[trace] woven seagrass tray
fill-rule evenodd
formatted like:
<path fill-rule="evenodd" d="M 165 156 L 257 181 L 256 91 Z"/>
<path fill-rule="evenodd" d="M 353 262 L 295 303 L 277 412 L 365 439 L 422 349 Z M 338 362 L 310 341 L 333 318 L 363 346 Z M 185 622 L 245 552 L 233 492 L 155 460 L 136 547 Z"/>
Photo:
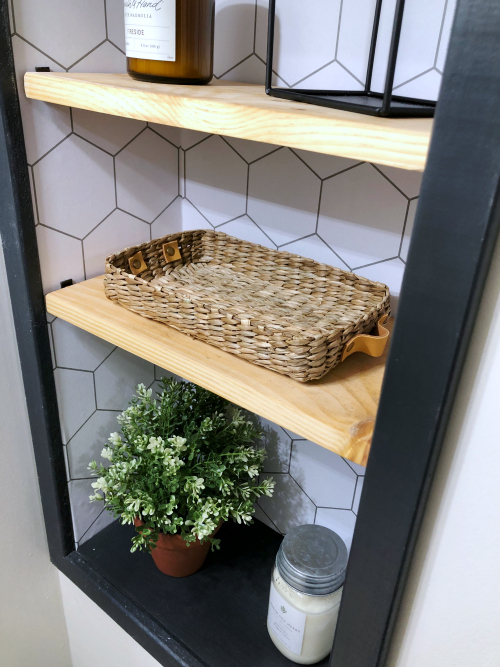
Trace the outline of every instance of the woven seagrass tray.
<path fill-rule="evenodd" d="M 106 297 L 145 317 L 162 322 L 187 334 L 247 360 L 303 382 L 318 379 L 353 352 L 360 351 L 376 356 L 383 354 L 389 333 L 383 326 L 391 309 L 388 286 L 294 254 L 273 250 L 214 231 L 198 230 L 178 233 L 128 249 L 107 258 L 104 282 Z"/>

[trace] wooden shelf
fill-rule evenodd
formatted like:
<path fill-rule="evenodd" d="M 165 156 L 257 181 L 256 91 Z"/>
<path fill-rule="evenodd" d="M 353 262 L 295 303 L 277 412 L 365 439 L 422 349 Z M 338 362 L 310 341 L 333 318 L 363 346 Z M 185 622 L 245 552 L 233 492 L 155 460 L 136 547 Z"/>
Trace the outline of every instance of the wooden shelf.
<path fill-rule="evenodd" d="M 263 86 L 218 81 L 208 86 L 163 85 L 135 81 L 125 74 L 34 73 L 28 72 L 25 76 L 25 91 L 28 98 L 88 110 L 222 135 L 312 151 L 411 170 L 424 170 L 432 128 L 432 119 L 384 119 L 284 100 L 266 96 Z"/>
<path fill-rule="evenodd" d="M 386 356 L 375 359 L 356 353 L 320 380 L 303 384 L 264 368 L 256 366 L 233 355 L 189 337 L 165 325 L 142 317 L 129 311 L 107 299 L 104 294 L 102 276 L 49 294 L 46 298 L 48 312 L 90 333 L 199 385 L 352 461 L 363 465 L 367 462 L 385 367 Z"/>

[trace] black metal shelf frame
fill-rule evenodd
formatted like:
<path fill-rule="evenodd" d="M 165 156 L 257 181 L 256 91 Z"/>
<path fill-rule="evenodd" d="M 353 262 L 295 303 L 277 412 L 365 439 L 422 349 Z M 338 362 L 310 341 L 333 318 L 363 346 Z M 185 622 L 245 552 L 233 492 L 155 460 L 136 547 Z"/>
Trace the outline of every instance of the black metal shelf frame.
<path fill-rule="evenodd" d="M 336 638 L 331 659 L 331 667 L 380 667 L 384 664 L 426 502 L 498 234 L 500 215 L 500 49 L 500 4 L 495 0 L 459 0 L 435 123 L 435 129 L 421 193 L 403 286 L 352 548 Z M 136 604 L 74 548 L 56 397 L 49 346 L 25 150 L 9 33 L 7 0 L 0 0 L 0 230 L 4 249 L 51 558 L 55 565 L 164 665 L 199 667 L 202 663 L 146 610 Z"/>

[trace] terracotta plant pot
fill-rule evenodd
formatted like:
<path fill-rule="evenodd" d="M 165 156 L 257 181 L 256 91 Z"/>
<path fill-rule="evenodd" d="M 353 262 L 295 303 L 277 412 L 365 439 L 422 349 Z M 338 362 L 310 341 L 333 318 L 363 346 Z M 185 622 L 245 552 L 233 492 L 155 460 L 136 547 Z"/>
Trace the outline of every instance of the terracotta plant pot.
<path fill-rule="evenodd" d="M 198 540 L 189 544 L 184 541 L 180 535 L 169 535 L 160 533 L 156 548 L 152 550 L 151 554 L 158 569 L 165 574 L 174 577 L 186 577 L 191 575 L 198 571 L 204 563 L 211 545 L 210 541 L 205 541 L 203 544 Z M 139 518 L 133 519 L 136 527 L 140 526 L 145 524 Z M 222 524 L 221 522 L 211 537 L 215 536 Z"/>

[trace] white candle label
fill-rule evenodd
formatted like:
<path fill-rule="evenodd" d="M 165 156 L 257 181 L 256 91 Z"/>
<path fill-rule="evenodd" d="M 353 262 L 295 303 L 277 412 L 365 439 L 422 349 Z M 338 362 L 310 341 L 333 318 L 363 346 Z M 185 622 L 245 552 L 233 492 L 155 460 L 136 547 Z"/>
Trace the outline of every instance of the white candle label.
<path fill-rule="evenodd" d="M 268 627 L 282 644 L 294 654 L 301 655 L 306 620 L 307 615 L 297 610 L 283 599 L 273 584 L 271 587 L 270 599 L 268 617 Z"/>
<path fill-rule="evenodd" d="M 124 0 L 126 47 L 126 53 L 127 57 L 151 60 L 176 61 L 176 0 Z"/>

